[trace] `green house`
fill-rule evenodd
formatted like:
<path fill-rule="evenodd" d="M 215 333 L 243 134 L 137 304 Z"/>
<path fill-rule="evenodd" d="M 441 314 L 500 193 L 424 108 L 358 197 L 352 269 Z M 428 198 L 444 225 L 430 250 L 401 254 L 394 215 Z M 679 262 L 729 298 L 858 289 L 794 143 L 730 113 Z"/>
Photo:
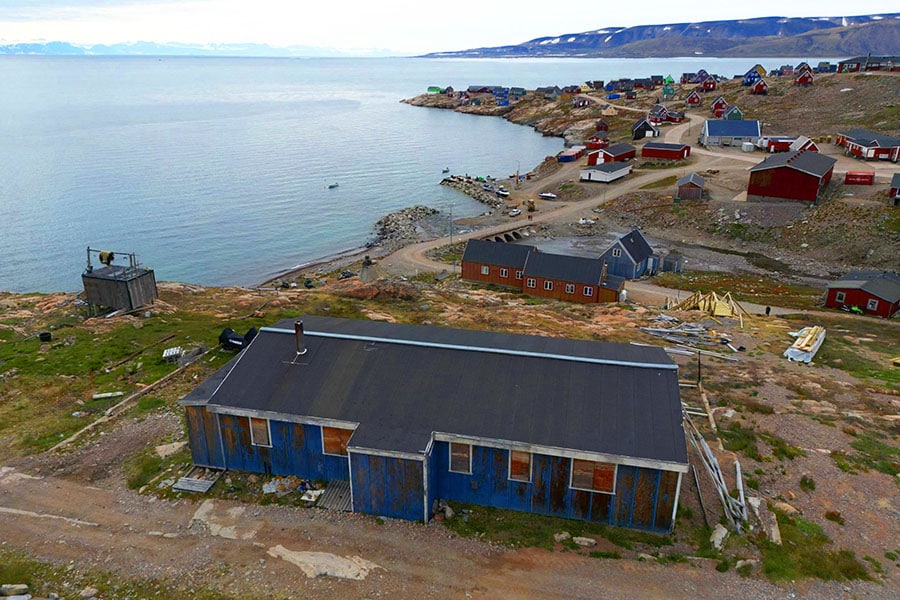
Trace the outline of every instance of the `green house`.
<path fill-rule="evenodd" d="M 743 114 L 741 110 L 736 106 L 731 106 L 723 115 L 723 119 L 730 120 L 743 120 Z"/>
<path fill-rule="evenodd" d="M 675 91 L 674 87 L 670 84 L 666 84 L 662 90 L 662 95 L 663 99 L 668 100 L 672 100 L 675 96 Z"/>
<path fill-rule="evenodd" d="M 442 93 L 443 89 L 439 86 L 429 86 L 427 89 L 427 93 L 432 94 L 437 94 Z"/>

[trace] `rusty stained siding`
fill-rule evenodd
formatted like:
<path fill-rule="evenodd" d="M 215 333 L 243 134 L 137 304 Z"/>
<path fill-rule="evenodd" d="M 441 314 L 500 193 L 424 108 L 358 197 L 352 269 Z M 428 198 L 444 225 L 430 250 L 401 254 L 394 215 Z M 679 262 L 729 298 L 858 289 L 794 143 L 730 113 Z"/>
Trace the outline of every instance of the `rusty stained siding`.
<path fill-rule="evenodd" d="M 349 479 L 348 458 L 323 454 L 321 431 L 319 426 L 274 421 L 270 421 L 271 448 L 251 444 L 248 418 L 221 414 L 220 419 L 226 459 L 225 468 L 278 475 L 295 475 L 302 478 L 328 481 Z"/>
<path fill-rule="evenodd" d="M 219 442 L 218 431 L 215 414 L 209 412 L 205 406 L 185 406 L 186 413 L 189 443 L 191 449 L 193 464 L 200 466 L 224 468 L 221 446 Z"/>
<path fill-rule="evenodd" d="M 352 467 L 353 511 L 409 520 L 424 520 L 424 483 L 423 462 L 419 461 L 352 452 L 350 456 Z"/>
<path fill-rule="evenodd" d="M 649 530 L 666 532 L 671 530 L 671 516 L 678 473 L 619 465 L 617 470 L 616 491 L 615 495 L 572 489 L 570 485 L 571 460 L 567 458 L 538 454 L 532 454 L 532 481 L 528 483 L 508 480 L 508 450 L 473 446 L 472 451 L 472 474 L 453 473 L 449 471 L 448 443 L 435 442 L 429 464 L 429 479 L 432 480 L 430 497 L 560 517 L 578 519 Z"/>

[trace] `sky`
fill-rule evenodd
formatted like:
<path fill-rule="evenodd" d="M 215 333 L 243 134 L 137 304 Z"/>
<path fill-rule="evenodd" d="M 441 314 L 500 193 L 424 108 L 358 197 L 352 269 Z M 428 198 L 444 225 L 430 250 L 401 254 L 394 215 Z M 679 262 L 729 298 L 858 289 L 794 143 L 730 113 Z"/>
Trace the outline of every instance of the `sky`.
<path fill-rule="evenodd" d="M 379 54 L 408 55 L 519 43 L 539 37 L 577 33 L 608 27 L 776 16 L 800 17 L 862 15 L 900 11 L 900 0 L 862 0 L 850 3 L 845 0 L 756 0 L 752 2 L 653 2 L 653 10 L 629 10 L 629 2 L 610 2 L 602 5 L 575 1 L 564 3 L 547 0 L 455 0 L 441 3 L 424 0 L 175 0 L 0 0 L 0 44 L 46 41 L 63 41 L 83 45 L 146 41 L 162 43 L 260 43 L 278 47 L 301 46 L 335 49 L 348 54 Z"/>

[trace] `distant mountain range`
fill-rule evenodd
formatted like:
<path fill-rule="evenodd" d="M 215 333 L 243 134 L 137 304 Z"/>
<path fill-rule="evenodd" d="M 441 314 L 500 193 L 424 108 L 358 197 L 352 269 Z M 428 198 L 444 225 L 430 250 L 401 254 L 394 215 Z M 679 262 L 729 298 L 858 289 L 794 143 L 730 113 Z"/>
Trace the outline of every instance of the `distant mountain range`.
<path fill-rule="evenodd" d="M 274 47 L 263 44 L 209 44 L 205 45 L 191 44 L 140 42 L 105 45 L 82 46 L 60 41 L 42 43 L 24 43 L 0 45 L 0 55 L 43 55 L 94 56 L 209 56 L 260 57 L 329 57 L 352 56 L 388 56 L 392 54 L 383 50 L 360 51 L 351 53 L 327 48 L 304 46 Z"/>
<path fill-rule="evenodd" d="M 865 16 L 796 18 L 770 17 L 736 20 L 604 28 L 585 32 L 538 38 L 516 45 L 477 48 L 468 50 L 431 53 L 423 56 L 431 58 L 601 57 L 618 58 L 691 56 L 701 54 L 719 57 L 840 56 L 864 55 L 870 52 L 877 55 L 900 54 L 900 12 Z"/>

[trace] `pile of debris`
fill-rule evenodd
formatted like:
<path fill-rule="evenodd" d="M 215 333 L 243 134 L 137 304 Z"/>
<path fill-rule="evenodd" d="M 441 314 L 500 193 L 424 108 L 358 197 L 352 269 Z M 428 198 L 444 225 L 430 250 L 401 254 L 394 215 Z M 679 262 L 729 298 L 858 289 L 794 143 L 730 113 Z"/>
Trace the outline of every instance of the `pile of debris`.
<path fill-rule="evenodd" d="M 277 477 L 262 485 L 262 490 L 264 494 L 276 494 L 279 498 L 291 493 L 297 492 L 301 494 L 301 500 L 314 503 L 324 493 L 325 489 L 319 489 L 314 482 L 302 479 L 295 476 L 289 476 L 281 478 Z"/>
<path fill-rule="evenodd" d="M 811 362 L 824 341 L 826 331 L 824 327 L 820 326 L 812 326 L 804 328 L 797 332 L 790 332 L 788 335 L 796 338 L 794 342 L 789 348 L 784 351 L 783 356 L 789 360 L 807 363 Z"/>

